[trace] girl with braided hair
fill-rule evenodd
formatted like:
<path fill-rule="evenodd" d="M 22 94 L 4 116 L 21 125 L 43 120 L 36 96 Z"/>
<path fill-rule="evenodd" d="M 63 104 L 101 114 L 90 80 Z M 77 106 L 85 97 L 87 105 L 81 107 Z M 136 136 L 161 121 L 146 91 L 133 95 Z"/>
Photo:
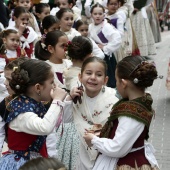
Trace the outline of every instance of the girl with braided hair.
<path fill-rule="evenodd" d="M 152 146 L 145 142 L 150 137 L 148 136 L 150 124 L 154 113 L 152 106 L 153 101 L 151 95 L 145 92 L 146 88 L 151 86 L 156 78 L 157 80 L 157 71 L 155 65 L 146 61 L 142 57 L 138 56 L 132 57 L 133 56 L 128 56 L 118 63 L 116 69 L 116 75 L 117 89 L 121 95 L 122 99 L 116 103 L 113 107 L 107 122 L 104 126 L 100 134 L 100 138 L 91 133 L 85 132 L 84 138 L 89 147 L 96 149 L 99 153 L 94 166 L 92 170 L 128 170 L 126 169 L 135 170 L 139 169 L 142 170 L 154 170 L 159 169 L 158 164 L 153 154 L 154 150 Z"/>

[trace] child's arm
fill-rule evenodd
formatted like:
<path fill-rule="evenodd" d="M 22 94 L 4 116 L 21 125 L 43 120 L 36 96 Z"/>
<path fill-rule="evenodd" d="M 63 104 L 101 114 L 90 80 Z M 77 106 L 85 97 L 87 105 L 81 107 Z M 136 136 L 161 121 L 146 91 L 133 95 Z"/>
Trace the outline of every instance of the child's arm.
<path fill-rule="evenodd" d="M 104 45 L 103 50 L 106 55 L 109 55 L 117 50 L 118 50 L 121 45 L 122 41 L 121 36 L 119 32 L 115 27 L 108 23 L 106 23 L 103 28 L 102 31 L 104 35 L 108 41 L 107 45 Z"/>
<path fill-rule="evenodd" d="M 141 134 L 144 129 L 144 124 L 139 122 L 134 119 L 126 117 L 119 117 L 118 120 L 119 121 L 118 126 L 113 139 L 104 138 L 100 138 L 95 136 L 92 136 L 91 133 L 89 138 L 88 135 L 88 134 L 84 136 L 85 139 L 89 145 L 91 140 L 91 145 L 101 153 L 107 156 L 112 157 L 117 157 L 117 158 L 125 156 L 131 150 L 133 145 L 138 138 Z"/>
<path fill-rule="evenodd" d="M 10 122 L 9 127 L 14 130 L 18 132 L 24 132 L 29 134 L 40 135 L 46 135 L 50 134 L 53 130 L 58 120 L 60 114 L 63 110 L 64 105 L 65 105 L 63 101 L 67 93 L 62 89 L 57 87 L 56 87 L 55 91 L 52 90 L 51 95 L 53 99 L 52 103 L 49 109 L 43 118 L 38 117 L 38 115 L 32 112 L 28 112 L 18 115 L 14 120 Z"/>

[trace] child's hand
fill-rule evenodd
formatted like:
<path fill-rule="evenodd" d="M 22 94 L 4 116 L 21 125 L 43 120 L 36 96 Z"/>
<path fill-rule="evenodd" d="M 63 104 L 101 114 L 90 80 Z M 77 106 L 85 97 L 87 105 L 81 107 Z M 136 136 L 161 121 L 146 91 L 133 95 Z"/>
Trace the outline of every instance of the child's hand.
<path fill-rule="evenodd" d="M 63 101 L 65 98 L 67 94 L 67 92 L 63 89 L 57 86 L 53 89 L 51 89 L 51 93 L 50 94 L 53 100 L 54 99 Z"/>
<path fill-rule="evenodd" d="M 102 51 L 104 46 L 105 45 L 99 44 L 98 44 L 98 46 Z"/>
<path fill-rule="evenodd" d="M 21 23 L 20 22 L 19 29 L 19 35 L 21 36 L 25 30 L 27 26 L 27 24 Z"/>
<path fill-rule="evenodd" d="M 86 142 L 89 147 L 92 147 L 92 145 L 91 141 L 94 137 L 95 135 L 94 134 L 85 132 L 85 135 L 82 137 L 84 138 Z"/>
<path fill-rule="evenodd" d="M 79 87 L 75 87 L 70 91 L 70 95 L 71 95 L 73 99 L 77 96 L 82 96 L 83 95 L 83 91 L 85 90 L 81 89 L 77 88 Z"/>

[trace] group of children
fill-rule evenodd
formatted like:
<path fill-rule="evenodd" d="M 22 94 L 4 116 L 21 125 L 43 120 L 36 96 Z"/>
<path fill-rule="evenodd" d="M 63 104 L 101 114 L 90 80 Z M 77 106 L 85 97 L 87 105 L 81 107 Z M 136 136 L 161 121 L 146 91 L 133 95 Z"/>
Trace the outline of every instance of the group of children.
<path fill-rule="evenodd" d="M 3 93 L 0 105 L 0 152 L 6 136 L 9 150 L 3 153 L 3 157 L 0 160 L 0 169 L 5 170 L 15 170 L 34 167 L 36 162 L 45 162 L 48 160 L 34 159 L 38 157 L 55 157 L 64 164 L 67 169 L 88 170 L 125 170 L 129 168 L 134 169 L 148 170 L 159 169 L 157 162 L 151 150 L 151 146 L 144 141 L 148 139 L 149 128 L 154 112 L 152 108 L 152 98 L 150 94 L 144 93 L 146 88 L 152 86 L 154 80 L 158 77 L 155 65 L 149 62 L 143 57 L 137 55 L 147 55 L 155 53 L 153 36 L 149 30 L 148 22 L 139 17 L 142 14 L 140 10 L 132 14 L 134 10 L 132 1 L 113 0 L 97 2 L 91 6 L 93 2 L 89 1 L 77 1 L 77 7 L 79 4 L 82 8 L 78 9 L 75 5 L 73 1 L 62 0 L 58 0 L 58 6 L 50 12 L 50 6 L 44 3 L 40 3 L 35 6 L 34 11 L 35 16 L 30 12 L 31 4 L 30 0 L 18 0 L 8 27 L 1 33 L 0 38 L 1 80 L 5 80 L 4 86 L 2 82 Z M 148 30 L 149 39 L 146 38 L 138 43 L 138 40 L 144 36 L 137 37 L 138 32 L 138 28 L 135 28 L 135 18 L 141 24 L 136 24 Z M 55 169 L 54 165 L 55 159 L 49 165 L 48 169 Z M 121 97 L 120 101 L 116 96 L 118 92 Z M 49 14 L 55 11 L 56 15 L 49 15 Z M 62 164 L 61 169 L 65 167 Z M 130 21 L 134 18 L 133 22 Z"/>

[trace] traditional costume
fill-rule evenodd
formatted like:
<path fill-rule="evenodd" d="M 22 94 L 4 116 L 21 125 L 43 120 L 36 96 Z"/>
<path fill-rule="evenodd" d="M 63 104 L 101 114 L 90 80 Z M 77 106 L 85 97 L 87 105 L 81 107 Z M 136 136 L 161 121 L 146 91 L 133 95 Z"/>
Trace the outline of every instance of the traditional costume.
<path fill-rule="evenodd" d="M 146 10 L 148 18 L 151 28 L 152 32 L 154 37 L 155 43 L 161 42 L 161 37 L 159 25 L 159 21 L 158 17 L 157 10 L 154 6 L 153 2 L 152 4 L 146 7 Z"/>
<path fill-rule="evenodd" d="M 93 23 L 92 22 L 89 26 L 89 37 L 95 41 L 97 43 L 95 44 L 100 44 L 104 45 L 103 50 L 103 51 L 105 55 L 105 60 L 108 66 L 108 71 L 107 73 L 109 77 L 108 86 L 113 88 L 116 86 L 115 75 L 116 61 L 115 57 L 113 53 L 120 47 L 122 41 L 121 40 L 121 36 L 118 30 L 112 25 L 107 22 L 107 20 L 105 20 L 100 24 L 96 25 Z"/>
<path fill-rule="evenodd" d="M 132 14 L 131 17 L 132 25 L 133 29 L 136 39 L 137 45 L 139 49 L 139 52 L 141 56 L 145 56 L 152 55 L 156 54 L 156 50 L 155 43 L 152 31 L 150 26 L 149 21 L 147 17 L 145 6 L 148 4 L 147 0 L 138 0 L 134 2 L 134 8 L 138 9 L 140 11 L 136 11 L 138 12 Z"/>
<path fill-rule="evenodd" d="M 121 7 L 117 10 L 117 12 L 111 15 L 110 16 L 107 12 L 105 17 L 109 19 L 112 25 L 116 28 L 117 28 L 121 35 L 122 39 L 123 40 L 120 48 L 116 51 L 114 53 L 117 60 L 117 62 L 121 61 L 123 58 L 127 56 L 130 51 L 132 51 L 132 32 L 131 25 L 129 25 L 129 17 L 131 14 L 133 10 L 133 5 L 132 0 L 129 0 Z M 126 24 L 126 28 L 125 26 Z"/>
<path fill-rule="evenodd" d="M 66 32 L 64 32 L 67 36 L 70 42 L 71 40 L 72 42 L 72 39 L 76 36 L 81 36 L 81 35 L 76 29 L 72 28 L 68 31 Z M 62 30 L 61 29 L 61 31 L 62 31 Z"/>
<path fill-rule="evenodd" d="M 8 116 L 6 120 L 7 126 L 7 133 L 8 145 L 9 149 L 0 160 L 0 166 L 5 170 L 18 170 L 20 166 L 24 164 L 27 161 L 33 158 L 40 157 L 48 157 L 46 146 L 46 135 L 52 132 L 53 129 L 56 124 L 57 120 L 56 118 L 58 117 L 62 107 L 64 106 L 64 103 L 60 101 L 54 100 L 47 113 L 46 108 L 42 102 L 38 102 L 33 99 L 26 96 L 20 95 L 12 100 L 8 105 L 9 112 Z"/>
<path fill-rule="evenodd" d="M 34 42 L 38 37 L 37 33 L 33 30 L 33 28 L 28 26 L 25 30 L 20 38 L 21 44 L 21 49 L 22 47 L 25 51 L 28 57 L 31 58 L 33 54 L 34 46 Z M 9 27 L 11 26 L 7 27 L 7 29 L 13 29 L 17 31 L 19 30 L 14 26 L 15 27 Z"/>
<path fill-rule="evenodd" d="M 107 87 L 105 87 L 105 92 L 100 91 L 98 95 L 93 98 L 88 97 L 84 91 L 84 93 L 82 97 L 82 102 L 80 105 L 79 103 L 75 104 L 73 110 L 74 122 L 76 126 L 78 133 L 79 133 L 80 141 L 79 155 L 77 159 L 77 164 L 76 169 L 79 170 L 91 170 L 94 164 L 94 162 L 98 153 L 95 149 L 89 148 L 88 147 L 83 137 L 84 135 L 85 129 L 89 130 L 93 128 L 94 124 L 100 124 L 103 126 L 107 120 L 110 111 L 114 103 L 118 101 L 118 100 L 115 96 L 115 90 L 111 88 Z"/>
<path fill-rule="evenodd" d="M 54 73 L 54 80 L 56 84 L 60 87 L 65 87 L 65 81 L 63 75 L 63 71 L 68 68 L 72 65 L 72 62 L 71 61 L 67 59 L 63 59 L 63 63 L 61 64 L 57 64 L 53 63 L 49 60 L 46 60 L 46 62 L 50 65 L 51 65 L 52 68 Z"/>
<path fill-rule="evenodd" d="M 56 129 L 57 140 L 57 144 L 56 144 L 58 152 L 58 159 L 63 162 L 67 169 L 71 170 L 75 170 L 77 161 L 77 159 L 79 152 L 79 142 L 80 142 L 78 133 L 73 120 L 69 123 L 65 123 L 61 124 L 59 128 Z M 67 89 L 71 90 L 71 89 L 80 85 L 78 78 L 79 73 L 81 73 L 81 68 L 72 66 L 73 67 L 68 68 L 63 71 L 63 76 L 65 80 L 65 85 Z"/>
<path fill-rule="evenodd" d="M 130 169 L 135 170 L 139 169 L 142 170 L 146 169 L 151 170 L 158 169 L 158 164 L 153 154 L 154 150 L 151 145 L 145 142 L 149 137 L 148 132 L 149 134 L 149 129 L 150 125 L 154 112 L 152 109 L 152 103 L 153 101 L 150 94 L 145 94 L 145 96 L 141 97 L 131 100 L 126 99 L 122 99 L 114 105 L 107 122 L 104 126 L 101 132 L 100 136 L 101 138 L 95 136 L 92 140 L 93 148 L 100 152 L 95 163 L 93 170 L 125 170 Z"/>

